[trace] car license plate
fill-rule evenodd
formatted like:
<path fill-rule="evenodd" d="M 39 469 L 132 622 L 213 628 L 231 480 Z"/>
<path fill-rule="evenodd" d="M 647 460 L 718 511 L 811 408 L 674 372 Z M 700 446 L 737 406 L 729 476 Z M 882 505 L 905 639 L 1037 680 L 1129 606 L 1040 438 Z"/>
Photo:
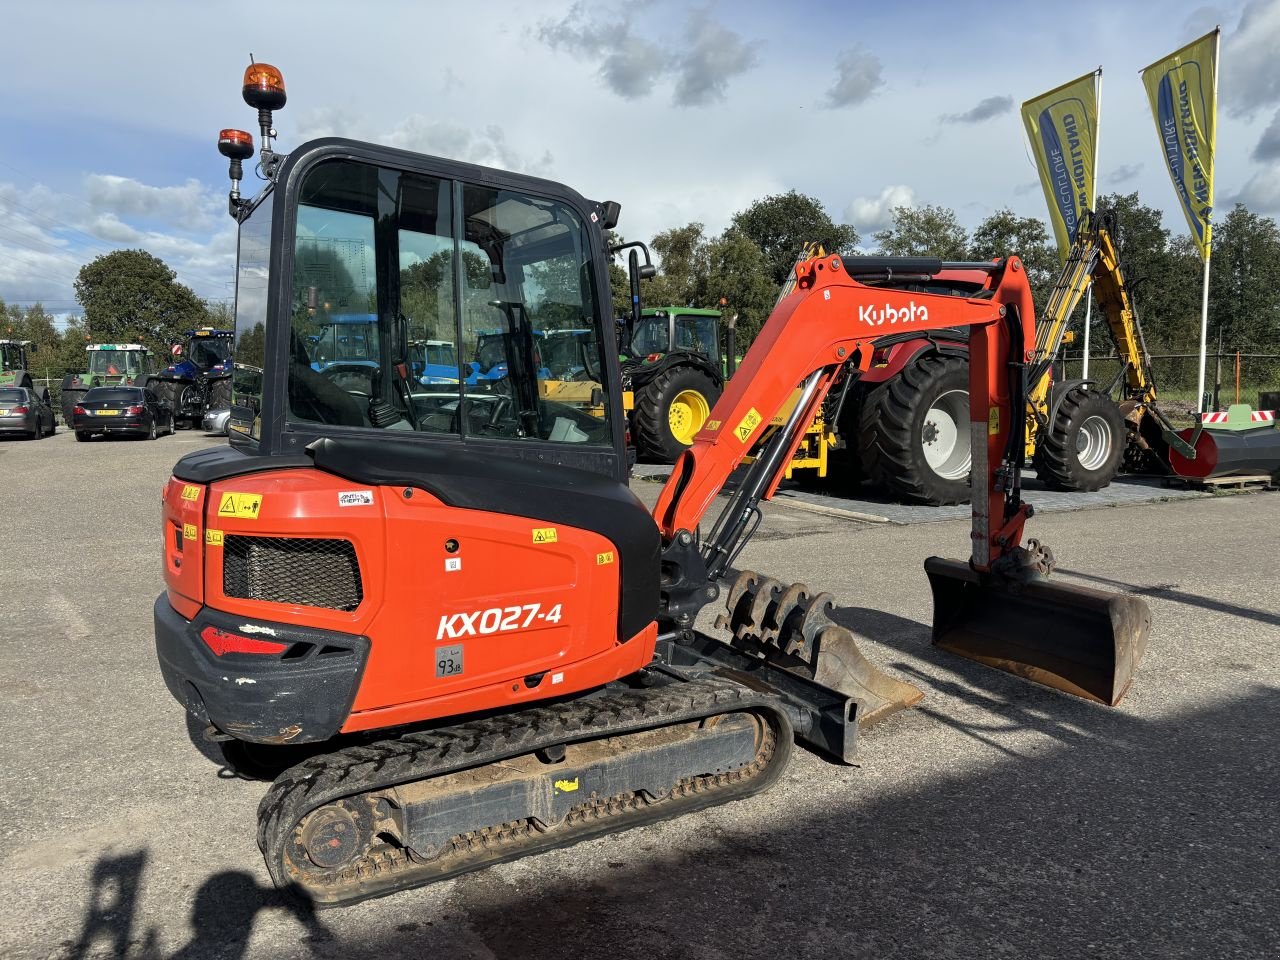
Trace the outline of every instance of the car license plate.
<path fill-rule="evenodd" d="M 8 409 L 0 409 L 0 416 L 6 416 L 10 413 Z"/>
<path fill-rule="evenodd" d="M 119 414 L 120 410 L 110 409 L 104 409 L 96 411 L 96 416 L 115 416 Z"/>

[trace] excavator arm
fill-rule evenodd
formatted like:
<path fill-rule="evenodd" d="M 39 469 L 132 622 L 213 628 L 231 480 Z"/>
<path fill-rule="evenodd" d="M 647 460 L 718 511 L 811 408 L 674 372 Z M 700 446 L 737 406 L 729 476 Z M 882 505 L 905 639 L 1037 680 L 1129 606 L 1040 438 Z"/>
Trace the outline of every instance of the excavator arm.
<path fill-rule="evenodd" d="M 1149 616 L 1142 601 L 1072 586 L 1040 584 L 1052 569 L 1053 555 L 1034 541 L 1022 546 L 1024 524 L 1033 512 L 1021 499 L 1020 470 L 1023 458 L 1030 363 L 1035 359 L 1036 330 L 1031 291 L 1020 259 L 958 264 L 927 258 L 849 258 L 817 255 L 796 265 L 794 287 L 782 296 L 692 446 L 679 458 L 654 510 L 664 541 L 661 623 L 668 636 L 688 631 L 698 611 L 719 595 L 718 581 L 726 575 L 760 521 L 759 502 L 772 496 L 807 425 L 840 378 L 868 369 L 874 339 L 891 329 L 969 328 L 970 424 L 973 439 L 971 556 L 964 562 L 931 559 L 925 563 L 935 597 L 934 642 L 946 649 L 1089 698 L 1115 704 L 1124 693 L 1144 646 Z M 991 281 L 979 295 L 968 299 L 873 286 L 859 281 L 905 274 L 931 276 L 948 269 L 985 270 Z M 730 596 L 730 625 L 739 637 L 749 628 L 767 637 L 781 634 L 787 611 L 769 613 L 769 600 L 746 595 L 740 579 Z M 799 397 L 783 425 L 751 460 L 705 538 L 700 533 L 703 519 L 765 427 L 790 403 L 799 384 Z"/>
<path fill-rule="evenodd" d="M 701 545 L 708 576 L 722 576 L 742 547 L 755 520 L 758 501 L 772 496 L 806 425 L 839 378 L 868 368 L 874 340 L 889 329 L 918 331 L 962 327 L 970 328 L 971 427 L 975 432 L 975 534 L 973 562 L 984 570 L 1021 540 L 1021 505 L 1010 502 L 1018 458 L 1009 456 L 1011 433 L 1020 432 L 1024 354 L 1035 337 L 1034 309 L 1025 271 L 1017 257 L 993 263 L 952 264 L 929 258 L 851 258 L 824 255 L 798 263 L 793 291 L 781 298 L 701 431 L 676 465 L 654 511 L 666 542 L 672 545 L 699 528 L 705 514 L 768 423 L 790 402 L 799 383 L 801 394 L 785 425 L 753 461 L 708 538 Z M 945 269 L 983 269 L 992 275 L 990 288 L 974 299 L 870 286 L 858 281 L 891 273 L 935 275 Z"/>

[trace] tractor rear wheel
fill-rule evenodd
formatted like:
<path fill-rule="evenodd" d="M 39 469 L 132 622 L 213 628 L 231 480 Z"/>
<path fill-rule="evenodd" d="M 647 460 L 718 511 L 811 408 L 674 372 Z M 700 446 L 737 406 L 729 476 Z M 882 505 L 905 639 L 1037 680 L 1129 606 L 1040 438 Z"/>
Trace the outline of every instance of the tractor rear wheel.
<path fill-rule="evenodd" d="M 83 384 L 77 385 L 77 377 L 73 374 L 69 374 L 64 378 L 60 394 L 60 405 L 64 423 L 70 427 L 73 422 L 74 408 L 80 401 L 88 390 Z"/>
<path fill-rule="evenodd" d="M 1080 492 L 1095 491 L 1110 484 L 1119 471 L 1124 452 L 1126 432 L 1124 417 L 1115 402 L 1106 394 L 1076 386 L 1066 394 L 1048 428 L 1038 436 L 1034 461 L 1038 476 L 1050 489 Z"/>
<path fill-rule="evenodd" d="M 655 462 L 672 463 L 691 445 L 721 393 L 720 388 L 704 373 L 692 366 L 674 366 L 660 374 L 636 391 L 635 407 L 632 417 L 632 430 L 640 456 Z"/>
<path fill-rule="evenodd" d="M 148 377 L 144 386 L 153 392 L 161 404 L 167 405 L 173 413 L 176 424 L 178 400 L 180 385 L 173 381 Z"/>
<path fill-rule="evenodd" d="M 227 408 L 231 407 L 232 395 L 231 379 L 227 378 L 213 381 L 210 385 L 208 396 L 208 410 L 214 410 Z"/>
<path fill-rule="evenodd" d="M 965 503 L 970 497 L 969 478 L 972 456 L 969 416 L 969 372 L 966 358 L 933 353 L 910 361 L 896 377 L 869 391 L 860 412 L 859 449 L 871 478 L 890 493 L 906 502 L 936 505 Z"/>

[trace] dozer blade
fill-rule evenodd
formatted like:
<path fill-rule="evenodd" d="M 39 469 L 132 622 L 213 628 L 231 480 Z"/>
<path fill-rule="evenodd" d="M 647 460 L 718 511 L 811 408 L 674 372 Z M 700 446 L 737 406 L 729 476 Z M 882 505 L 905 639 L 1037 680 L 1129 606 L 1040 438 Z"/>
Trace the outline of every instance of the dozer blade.
<path fill-rule="evenodd" d="M 1027 679 L 1090 700 L 1116 706 L 1126 693 L 1144 653 L 1151 620 L 1149 608 L 1141 598 L 1079 586 L 1039 581 L 1014 584 L 974 571 L 964 562 L 933 557 L 924 561 L 934 600 L 933 643 L 942 649 Z"/>
<path fill-rule="evenodd" d="M 896 712 L 917 704 L 925 694 L 913 685 L 895 679 L 878 669 L 862 653 L 853 632 L 829 619 L 835 599 L 828 593 L 811 593 L 803 583 L 785 586 L 780 582 L 746 570 L 738 576 L 726 601 L 726 612 L 719 617 L 716 624 L 733 632 L 732 646 L 801 677 L 811 680 L 857 702 L 856 718 L 859 729 L 865 729 Z"/>

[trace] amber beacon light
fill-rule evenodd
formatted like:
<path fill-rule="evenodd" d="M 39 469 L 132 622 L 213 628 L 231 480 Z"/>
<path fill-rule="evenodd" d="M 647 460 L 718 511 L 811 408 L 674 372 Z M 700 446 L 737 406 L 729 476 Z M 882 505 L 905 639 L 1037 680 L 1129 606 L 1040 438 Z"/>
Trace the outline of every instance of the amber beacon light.
<path fill-rule="evenodd" d="M 283 107 L 287 100 L 285 85 L 281 72 L 274 66 L 264 63 L 251 63 L 245 72 L 242 91 L 244 100 L 249 106 L 260 110 L 273 111 Z"/>

